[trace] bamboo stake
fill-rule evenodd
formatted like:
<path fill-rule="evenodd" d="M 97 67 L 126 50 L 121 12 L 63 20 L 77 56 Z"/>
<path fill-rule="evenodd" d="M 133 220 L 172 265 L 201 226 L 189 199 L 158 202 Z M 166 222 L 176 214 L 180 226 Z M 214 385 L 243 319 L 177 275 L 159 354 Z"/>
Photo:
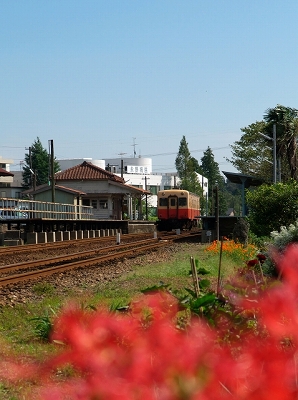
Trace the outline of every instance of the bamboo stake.
<path fill-rule="evenodd" d="M 199 282 L 196 268 L 195 263 L 193 257 L 190 257 L 191 268 L 193 280 L 195 292 L 197 298 L 198 298 L 200 293 Z"/>
<path fill-rule="evenodd" d="M 219 295 L 220 289 L 221 273 L 222 257 L 223 240 L 223 237 L 221 237 L 220 255 L 219 262 L 218 274 L 217 287 L 217 296 Z"/>

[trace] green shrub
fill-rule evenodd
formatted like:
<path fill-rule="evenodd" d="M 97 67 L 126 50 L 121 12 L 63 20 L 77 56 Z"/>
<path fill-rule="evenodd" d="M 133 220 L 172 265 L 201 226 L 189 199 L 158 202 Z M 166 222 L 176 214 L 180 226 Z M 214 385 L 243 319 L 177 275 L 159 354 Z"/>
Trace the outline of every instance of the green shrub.
<path fill-rule="evenodd" d="M 280 183 L 272 185 L 263 185 L 252 191 L 248 191 L 246 194 L 246 198 L 249 210 L 248 218 L 251 231 L 258 236 L 269 236 L 271 232 L 279 229 L 283 225 L 287 226 L 294 223 L 298 218 L 298 204 L 297 200 L 298 196 L 298 182 L 293 180 L 286 183 L 287 184 Z"/>
<path fill-rule="evenodd" d="M 279 231 L 272 231 L 270 236 L 272 241 L 271 246 L 275 248 L 279 253 L 284 253 L 287 246 L 291 243 L 298 242 L 298 219 L 295 223 L 291 224 L 287 227 L 285 226 L 281 226 Z M 275 264 L 270 255 L 270 250 L 267 258 L 263 265 L 264 272 L 268 274 L 276 275 L 276 271 Z"/>

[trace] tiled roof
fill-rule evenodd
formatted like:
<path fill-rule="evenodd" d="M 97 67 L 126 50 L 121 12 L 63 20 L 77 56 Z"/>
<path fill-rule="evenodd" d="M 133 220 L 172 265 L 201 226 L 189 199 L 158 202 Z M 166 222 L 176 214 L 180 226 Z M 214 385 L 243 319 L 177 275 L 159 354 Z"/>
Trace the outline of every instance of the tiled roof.
<path fill-rule="evenodd" d="M 55 181 L 78 180 L 109 180 L 121 183 L 124 183 L 124 179 L 114 174 L 94 165 L 90 162 L 84 161 L 82 164 L 75 166 L 64 171 L 59 172 L 55 174 Z"/>
<path fill-rule="evenodd" d="M 33 188 L 23 191 L 23 194 L 36 194 L 44 192 L 53 189 L 48 184 L 45 184 L 37 186 L 35 190 Z M 55 185 L 55 190 L 60 190 L 66 192 L 71 193 L 75 195 L 85 195 L 86 193 L 82 191 L 73 189 L 72 188 L 68 188 L 64 186 L 60 185 Z"/>
<path fill-rule="evenodd" d="M 14 174 L 9 172 L 2 168 L 0 168 L 0 176 L 9 176 L 13 177 L 14 175 Z"/>

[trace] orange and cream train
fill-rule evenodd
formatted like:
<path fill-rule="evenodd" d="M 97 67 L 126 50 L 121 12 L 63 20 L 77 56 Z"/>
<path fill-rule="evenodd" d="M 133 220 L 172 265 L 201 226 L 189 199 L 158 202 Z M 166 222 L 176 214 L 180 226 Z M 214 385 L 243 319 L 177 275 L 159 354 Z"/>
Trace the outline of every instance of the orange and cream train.
<path fill-rule="evenodd" d="M 169 190 L 162 190 L 158 192 L 158 197 L 157 212 L 158 220 L 157 222 L 158 230 L 187 229 L 191 229 L 193 227 L 199 226 L 200 222 L 200 196 L 185 190 L 177 189 L 173 189 Z"/>

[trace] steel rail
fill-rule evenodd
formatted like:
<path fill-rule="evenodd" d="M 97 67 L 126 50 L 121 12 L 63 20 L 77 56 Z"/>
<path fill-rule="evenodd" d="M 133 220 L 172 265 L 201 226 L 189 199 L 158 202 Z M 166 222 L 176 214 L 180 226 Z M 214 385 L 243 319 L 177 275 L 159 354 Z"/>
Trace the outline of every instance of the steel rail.
<path fill-rule="evenodd" d="M 46 249 L 56 249 L 60 247 L 66 247 L 69 245 L 75 244 L 76 245 L 100 242 L 110 241 L 116 238 L 116 234 L 112 236 L 108 236 L 92 238 L 77 239 L 61 241 L 36 244 L 28 244 L 21 246 L 20 245 L 14 246 L 4 247 L 0 247 L 0 255 L 8 255 L 11 253 L 15 254 L 18 253 L 18 254 L 26 252 L 38 250 L 38 251 Z M 135 238 L 139 238 L 141 236 L 148 236 L 152 237 L 151 234 L 126 234 L 121 236 L 122 240 Z"/>
<path fill-rule="evenodd" d="M 163 241 L 155 241 L 155 243 L 139 245 L 137 248 L 124 250 L 119 252 L 102 256 L 103 255 L 86 260 L 82 260 L 53 267 L 40 270 L 30 271 L 30 272 L 7 276 L 0 279 L 0 286 L 4 286 L 10 284 L 16 283 L 27 280 L 35 279 L 55 274 L 55 273 L 62 272 L 72 269 L 82 267 L 89 267 L 103 262 L 121 258 L 129 256 L 129 255 L 134 256 L 145 251 L 165 246 L 167 242 Z"/>
<path fill-rule="evenodd" d="M 145 240 L 112 246 L 109 246 L 98 249 L 95 249 L 63 255 L 42 259 L 40 259 L 18 263 L 11 264 L 4 266 L 0 266 L 0 273 L 12 272 L 17 270 L 28 269 L 44 266 L 57 264 L 62 262 L 76 260 L 81 260 L 85 258 L 90 257 L 100 252 L 100 254 L 110 252 L 117 251 L 121 248 L 127 248 L 129 249 L 136 246 L 146 244 L 156 243 L 158 239 L 145 239 Z"/>
<path fill-rule="evenodd" d="M 30 262 L 21 263 L 0 267 L 0 272 L 10 272 L 25 269 L 30 269 L 53 264 L 50 268 L 37 269 L 33 271 L 12 275 L 0 278 L 0 286 L 4 286 L 9 284 L 21 282 L 21 281 L 39 278 L 79 267 L 85 267 L 95 265 L 99 263 L 129 256 L 133 257 L 143 252 L 165 246 L 170 242 L 194 236 L 193 234 L 187 233 L 185 234 L 164 236 L 162 240 L 155 239 L 147 239 L 140 241 L 113 246 L 109 246 L 105 248 L 82 252 L 45 259 L 41 259 Z M 59 265 L 53 265 L 59 263 L 72 260 L 76 258 L 76 261 L 66 263 Z M 100 252 L 101 254 L 95 257 L 89 258 L 86 258 Z M 125 246 L 126 250 L 118 251 Z M 102 255 L 103 252 L 110 252 L 106 255 Z M 115 252 L 111 254 L 111 251 L 117 251 Z"/>

